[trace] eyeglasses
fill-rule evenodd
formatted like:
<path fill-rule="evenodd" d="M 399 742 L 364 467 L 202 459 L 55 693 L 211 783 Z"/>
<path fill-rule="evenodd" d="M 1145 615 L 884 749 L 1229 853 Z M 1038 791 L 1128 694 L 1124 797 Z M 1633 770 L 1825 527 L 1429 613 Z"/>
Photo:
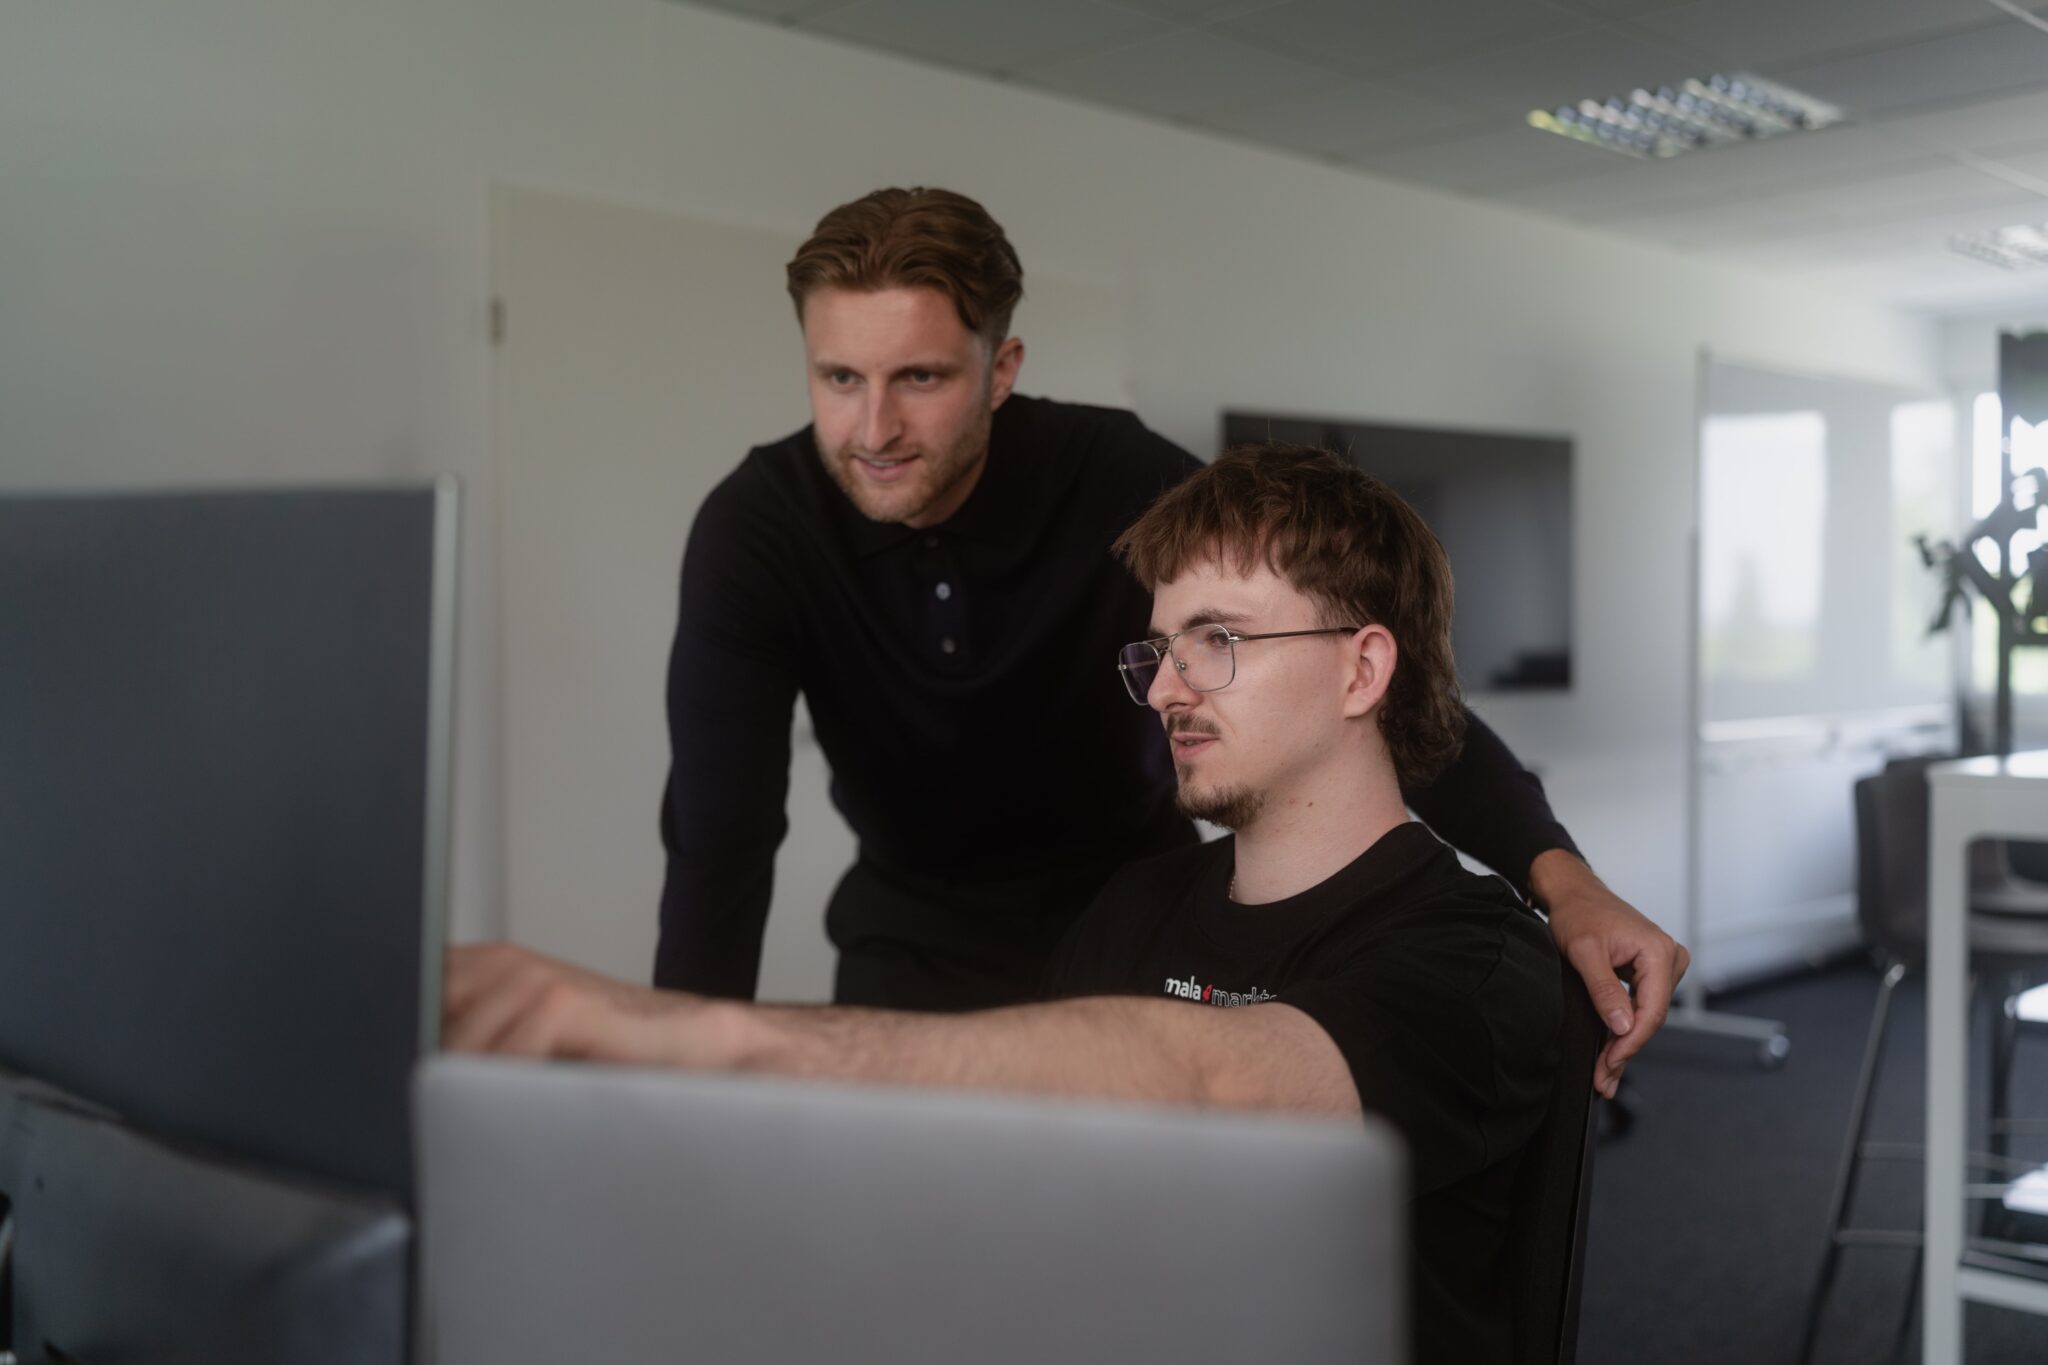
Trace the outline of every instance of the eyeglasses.
<path fill-rule="evenodd" d="M 1134 642 L 1121 647 L 1118 670 L 1133 701 L 1142 706 L 1148 704 L 1148 694 L 1162 662 L 1171 657 L 1182 682 L 1193 692 L 1212 692 L 1228 686 L 1235 678 L 1235 646 L 1241 642 L 1331 634 L 1352 634 L 1364 627 L 1350 626 L 1240 635 L 1219 624 L 1192 626 L 1161 638 Z"/>

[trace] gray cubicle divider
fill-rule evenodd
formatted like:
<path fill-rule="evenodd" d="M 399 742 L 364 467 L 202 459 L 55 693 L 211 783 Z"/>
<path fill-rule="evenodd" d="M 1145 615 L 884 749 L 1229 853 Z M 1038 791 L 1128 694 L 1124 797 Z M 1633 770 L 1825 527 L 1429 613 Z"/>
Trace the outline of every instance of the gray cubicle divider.
<path fill-rule="evenodd" d="M 448 780 L 457 493 L 452 479 L 429 486 L 0 496 L 0 956 L 0 1063 L 107 1107 L 149 1133 L 405 1197 L 409 1178 L 408 1082 L 413 1063 L 434 1041 L 445 914 Z"/>

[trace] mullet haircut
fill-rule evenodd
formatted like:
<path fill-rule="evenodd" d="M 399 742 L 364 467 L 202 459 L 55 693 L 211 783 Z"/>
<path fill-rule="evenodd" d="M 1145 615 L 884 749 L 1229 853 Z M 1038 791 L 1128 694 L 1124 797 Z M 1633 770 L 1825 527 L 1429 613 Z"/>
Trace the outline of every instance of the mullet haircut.
<path fill-rule="evenodd" d="M 1451 646 L 1454 584 L 1442 545 L 1416 512 L 1388 487 L 1330 451 L 1278 442 L 1236 446 L 1161 496 L 1112 548 L 1149 592 L 1205 561 L 1248 574 L 1261 562 L 1315 603 L 1322 626 L 1382 624 L 1397 643 L 1397 663 L 1377 717 L 1402 786 L 1411 792 L 1433 781 L 1455 759 L 1464 741 L 1464 713 Z"/>
<path fill-rule="evenodd" d="M 880 189 L 828 212 L 786 268 L 787 286 L 801 323 L 806 298 L 816 289 L 831 288 L 868 293 L 890 288 L 930 288 L 948 297 L 964 325 L 994 347 L 1007 337 L 1013 309 L 1022 296 L 1022 267 L 1000 225 L 976 201 L 955 192 L 937 188 Z"/>

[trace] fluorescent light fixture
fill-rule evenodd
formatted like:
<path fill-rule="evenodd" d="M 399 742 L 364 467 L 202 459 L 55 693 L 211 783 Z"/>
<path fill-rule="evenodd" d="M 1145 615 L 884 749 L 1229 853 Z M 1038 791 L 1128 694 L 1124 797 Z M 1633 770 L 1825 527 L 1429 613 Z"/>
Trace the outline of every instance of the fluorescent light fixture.
<path fill-rule="evenodd" d="M 1841 121 L 1841 110 L 1747 73 L 1686 80 L 1678 85 L 1636 89 L 1626 97 L 1588 99 L 1554 109 L 1530 111 L 1526 121 L 1533 127 L 1641 159 L 1661 159 L 1704 148 L 1822 128 Z"/>
<path fill-rule="evenodd" d="M 2048 264 L 2048 224 L 2011 226 L 1987 232 L 1952 236 L 1948 241 L 1951 249 L 1961 254 L 2007 270 L 2018 270 Z"/>

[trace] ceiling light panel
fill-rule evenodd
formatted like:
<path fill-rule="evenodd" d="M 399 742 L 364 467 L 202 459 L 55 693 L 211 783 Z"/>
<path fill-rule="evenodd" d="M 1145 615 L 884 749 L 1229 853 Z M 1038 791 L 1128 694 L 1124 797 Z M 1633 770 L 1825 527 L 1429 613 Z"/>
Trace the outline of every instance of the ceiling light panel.
<path fill-rule="evenodd" d="M 1757 141 L 1826 127 L 1841 121 L 1842 111 L 1803 94 L 1752 75 L 1741 73 L 1687 80 L 1675 86 L 1636 89 L 1627 96 L 1583 100 L 1574 105 L 1531 111 L 1526 121 L 1533 127 L 1638 159 L 1662 159 L 1715 146 Z"/>
<path fill-rule="evenodd" d="M 1950 248 L 1960 254 L 2006 270 L 2020 270 L 2048 265 L 2048 224 L 2011 226 L 1982 233 L 1957 234 L 1949 239 Z"/>

